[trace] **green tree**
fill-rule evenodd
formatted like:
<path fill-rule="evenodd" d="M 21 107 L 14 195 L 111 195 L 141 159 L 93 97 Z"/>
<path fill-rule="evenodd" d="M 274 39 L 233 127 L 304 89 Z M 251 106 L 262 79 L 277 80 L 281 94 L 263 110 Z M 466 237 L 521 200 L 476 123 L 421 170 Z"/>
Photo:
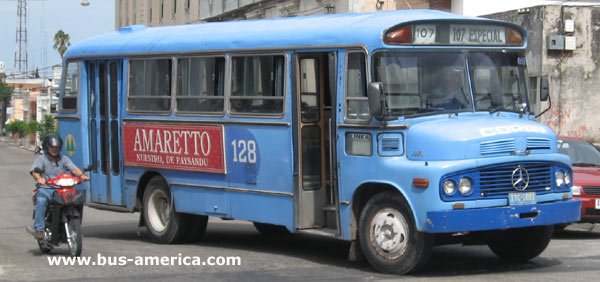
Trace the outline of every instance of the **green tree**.
<path fill-rule="evenodd" d="M 27 125 L 24 121 L 16 120 L 12 120 L 12 121 L 8 123 L 6 127 L 7 131 L 11 132 L 12 135 L 15 142 L 16 143 L 18 139 L 22 138 L 25 134 L 27 129 Z"/>
<path fill-rule="evenodd" d="M 70 38 L 69 34 L 66 34 L 63 30 L 59 30 L 54 36 L 54 43 L 53 48 L 57 50 L 61 57 L 61 59 L 63 58 L 64 54 L 70 45 Z"/>
<path fill-rule="evenodd" d="M 25 134 L 29 136 L 29 142 L 31 143 L 35 143 L 36 138 L 37 127 L 38 129 L 39 124 L 36 120 L 32 120 L 26 123 L 26 130 Z"/>
<path fill-rule="evenodd" d="M 9 86 L 0 79 L 0 105 L 1 103 L 0 112 L 0 134 L 2 130 L 6 121 L 6 110 L 8 102 L 12 94 L 13 88 Z"/>
<path fill-rule="evenodd" d="M 39 138 L 39 140 L 44 140 L 46 136 L 52 133 L 56 133 L 55 125 L 54 116 L 50 115 L 45 115 L 43 118 L 42 122 L 38 125 L 37 130 Z"/>

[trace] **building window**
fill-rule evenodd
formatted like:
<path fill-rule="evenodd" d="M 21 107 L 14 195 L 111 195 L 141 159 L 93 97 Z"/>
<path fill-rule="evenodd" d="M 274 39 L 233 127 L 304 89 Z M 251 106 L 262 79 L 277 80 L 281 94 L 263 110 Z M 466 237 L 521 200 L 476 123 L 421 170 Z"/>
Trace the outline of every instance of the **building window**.
<path fill-rule="evenodd" d="M 129 70 L 128 110 L 132 112 L 163 113 L 169 112 L 171 107 L 171 85 L 172 81 L 171 77 L 172 61 L 169 59 L 144 59 L 140 60 L 131 60 Z"/>
<path fill-rule="evenodd" d="M 78 60 L 73 62 L 69 62 L 66 69 L 63 74 L 64 75 L 63 79 L 64 83 L 62 87 L 61 106 L 61 112 L 68 113 L 73 113 L 77 112 L 77 100 L 79 89 L 79 64 Z"/>
<path fill-rule="evenodd" d="M 285 60 L 283 55 L 267 55 L 265 56 L 252 56 L 236 57 L 232 58 L 232 76 L 231 93 L 229 111 L 234 114 L 244 114 L 248 113 L 270 115 L 283 113 L 284 90 L 283 92 L 284 78 L 284 64 Z"/>
<path fill-rule="evenodd" d="M 178 60 L 178 66 L 177 97 L 177 113 L 222 113 L 224 108 L 224 74 L 225 58 L 182 58 Z"/>
<path fill-rule="evenodd" d="M 164 0 L 161 0 L 160 5 L 160 20 L 161 22 L 164 18 Z"/>

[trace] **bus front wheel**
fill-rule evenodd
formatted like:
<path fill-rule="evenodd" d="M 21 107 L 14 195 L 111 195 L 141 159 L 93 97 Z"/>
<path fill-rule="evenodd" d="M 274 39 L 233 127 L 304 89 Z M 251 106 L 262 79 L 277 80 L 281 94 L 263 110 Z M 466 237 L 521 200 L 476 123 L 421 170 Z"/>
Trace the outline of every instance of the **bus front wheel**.
<path fill-rule="evenodd" d="M 167 244 L 182 242 L 185 238 L 187 219 L 184 214 L 177 213 L 174 209 L 170 191 L 168 186 L 163 178 L 156 176 L 148 182 L 143 198 L 143 215 L 148 230 L 151 237 L 160 243 Z"/>
<path fill-rule="evenodd" d="M 549 243 L 553 234 L 553 226 L 534 226 L 536 227 L 517 228 L 500 231 L 487 241 L 488 246 L 496 255 L 504 260 L 514 262 L 523 262 L 538 256 L 540 254 L 545 250 Z"/>
<path fill-rule="evenodd" d="M 384 192 L 375 195 L 367 202 L 359 217 L 359 239 L 362 250 L 369 263 L 380 272 L 398 274 L 405 274 L 417 270 L 425 264 L 429 258 L 433 244 L 433 237 L 429 234 L 417 231 L 411 211 L 405 200 L 398 193 Z"/>

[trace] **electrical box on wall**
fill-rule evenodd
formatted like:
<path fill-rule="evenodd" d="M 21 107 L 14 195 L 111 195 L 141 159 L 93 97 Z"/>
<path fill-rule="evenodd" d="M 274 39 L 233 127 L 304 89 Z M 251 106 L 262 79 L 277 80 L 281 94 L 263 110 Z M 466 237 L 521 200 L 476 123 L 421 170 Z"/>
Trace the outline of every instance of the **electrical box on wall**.
<path fill-rule="evenodd" d="M 565 46 L 565 50 L 575 50 L 576 48 L 576 37 L 574 36 L 565 36 L 564 41 L 565 39 L 564 48 Z"/>
<path fill-rule="evenodd" d="M 564 23 L 564 32 L 567 33 L 573 33 L 575 30 L 575 24 L 574 20 L 565 20 Z"/>
<path fill-rule="evenodd" d="M 547 45 L 547 49 L 550 50 L 565 50 L 565 40 L 563 35 L 550 35 L 548 36 Z"/>

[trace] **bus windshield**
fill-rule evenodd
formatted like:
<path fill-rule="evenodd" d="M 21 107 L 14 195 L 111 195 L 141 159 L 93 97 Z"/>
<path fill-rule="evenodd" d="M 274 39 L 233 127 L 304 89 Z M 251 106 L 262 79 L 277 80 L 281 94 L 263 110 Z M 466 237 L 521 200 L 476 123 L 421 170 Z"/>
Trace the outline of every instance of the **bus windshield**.
<path fill-rule="evenodd" d="M 527 93 L 524 58 L 514 54 L 491 52 L 455 53 L 397 53 L 388 52 L 376 54 L 374 61 L 374 81 L 382 81 L 392 115 L 409 116 L 419 114 L 443 112 L 470 111 L 506 111 L 523 112 L 527 110 L 526 97 Z"/>

